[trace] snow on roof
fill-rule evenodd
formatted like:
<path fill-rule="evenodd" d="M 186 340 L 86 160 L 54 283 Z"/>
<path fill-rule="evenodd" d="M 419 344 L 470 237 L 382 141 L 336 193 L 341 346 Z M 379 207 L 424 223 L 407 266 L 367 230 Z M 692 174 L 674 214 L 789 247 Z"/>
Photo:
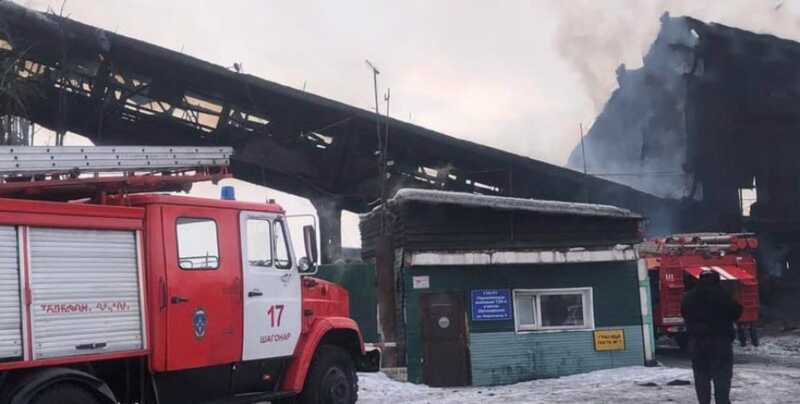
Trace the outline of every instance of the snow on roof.
<path fill-rule="evenodd" d="M 482 207 L 503 210 L 521 210 L 549 214 L 589 216 L 600 217 L 631 218 L 639 219 L 641 216 L 629 210 L 607 205 L 567 202 L 531 199 L 495 196 L 458 192 L 406 188 L 400 190 L 389 200 L 387 204 L 400 204 L 410 202 L 420 202 L 438 204 L 449 204 L 473 207 Z"/>

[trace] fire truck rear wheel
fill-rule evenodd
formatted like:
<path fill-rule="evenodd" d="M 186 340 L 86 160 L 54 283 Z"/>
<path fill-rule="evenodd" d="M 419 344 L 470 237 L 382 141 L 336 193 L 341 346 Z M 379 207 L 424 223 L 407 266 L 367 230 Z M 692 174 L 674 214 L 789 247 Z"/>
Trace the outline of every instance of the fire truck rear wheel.
<path fill-rule="evenodd" d="M 39 393 L 28 403 L 33 404 L 100 404 L 96 397 L 86 389 L 74 384 L 68 383 L 61 383 L 50 387 Z"/>
<path fill-rule="evenodd" d="M 305 387 L 299 398 L 299 403 L 304 404 L 354 404 L 357 400 L 357 376 L 352 358 L 346 351 L 339 347 L 331 345 L 324 345 L 318 348 L 311 366 Z"/>

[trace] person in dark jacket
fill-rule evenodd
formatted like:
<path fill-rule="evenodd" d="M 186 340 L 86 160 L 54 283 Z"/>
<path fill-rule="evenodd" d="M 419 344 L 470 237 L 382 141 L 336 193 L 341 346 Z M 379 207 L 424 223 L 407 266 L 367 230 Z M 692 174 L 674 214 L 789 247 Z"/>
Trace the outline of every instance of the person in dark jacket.
<path fill-rule="evenodd" d="M 730 404 L 729 396 L 733 371 L 733 352 L 732 343 L 735 338 L 734 324 L 742 314 L 742 306 L 731 297 L 721 286 L 719 272 L 707 270 L 701 273 L 698 284 L 684 296 L 681 309 L 689 337 L 689 349 L 691 354 L 696 393 L 700 404 L 709 404 L 711 400 L 711 386 L 712 380 L 714 385 L 715 404 Z"/>

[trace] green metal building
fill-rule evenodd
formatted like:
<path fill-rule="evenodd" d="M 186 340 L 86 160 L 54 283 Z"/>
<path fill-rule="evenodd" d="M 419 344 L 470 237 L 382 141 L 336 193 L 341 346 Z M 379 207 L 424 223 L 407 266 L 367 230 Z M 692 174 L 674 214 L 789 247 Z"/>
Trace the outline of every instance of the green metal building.
<path fill-rule="evenodd" d="M 356 321 L 362 333 L 365 343 L 373 344 L 378 342 L 376 285 L 375 268 L 373 264 L 359 263 L 324 264 L 320 266 L 315 277 L 330 281 L 344 287 L 348 292 L 350 303 L 350 317 Z"/>
<path fill-rule="evenodd" d="M 401 190 L 385 206 L 362 218 L 362 238 L 365 258 L 377 264 L 379 306 L 391 305 L 395 310 L 381 310 L 380 332 L 396 342 L 398 363 L 407 367 L 409 381 L 437 386 L 498 385 L 539 378 L 556 377 L 600 369 L 644 364 L 653 359 L 652 329 L 646 273 L 633 246 L 639 241 L 641 217 L 629 211 L 608 206 L 503 198 L 439 191 Z M 390 293 L 380 287 L 382 278 L 395 286 Z M 386 319 L 386 313 L 394 312 L 396 318 Z"/>

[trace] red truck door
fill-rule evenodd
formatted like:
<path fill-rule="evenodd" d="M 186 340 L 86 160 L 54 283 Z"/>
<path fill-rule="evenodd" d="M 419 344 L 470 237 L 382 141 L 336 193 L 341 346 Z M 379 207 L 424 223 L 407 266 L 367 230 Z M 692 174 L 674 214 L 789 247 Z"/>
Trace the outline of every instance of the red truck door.
<path fill-rule="evenodd" d="M 288 229 L 283 218 L 275 214 L 259 212 L 241 212 L 240 221 L 242 243 L 244 320 L 243 355 L 244 361 L 292 356 L 301 331 L 301 280 L 294 263 Z"/>
<path fill-rule="evenodd" d="M 661 290 L 659 302 L 661 325 L 667 326 L 672 325 L 683 325 L 683 320 L 681 310 L 682 299 L 684 294 L 683 271 L 681 267 L 670 267 L 666 268 L 662 267 L 660 271 L 660 286 Z"/>
<path fill-rule="evenodd" d="M 177 370 L 235 362 L 241 360 L 242 300 L 237 219 L 236 211 L 188 206 L 168 206 L 163 208 L 166 271 L 167 275 L 167 370 Z"/>

